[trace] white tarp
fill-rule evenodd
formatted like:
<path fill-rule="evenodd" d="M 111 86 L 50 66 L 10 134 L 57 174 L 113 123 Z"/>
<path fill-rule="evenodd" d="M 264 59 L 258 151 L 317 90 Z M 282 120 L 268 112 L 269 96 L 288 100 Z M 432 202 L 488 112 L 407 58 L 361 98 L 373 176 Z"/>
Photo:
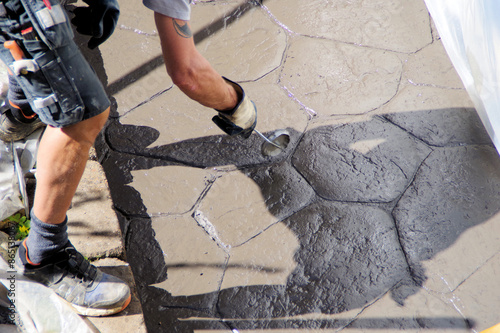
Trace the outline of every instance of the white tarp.
<path fill-rule="evenodd" d="M 37 131 L 24 140 L 6 143 L 0 140 L 0 221 L 4 220 L 24 208 L 29 215 L 28 199 L 25 190 L 25 181 L 24 176 L 27 175 L 36 163 L 36 155 L 40 138 L 43 131 L 42 129 Z M 6 66 L 0 61 L 0 105 L 4 102 L 8 89 L 8 79 Z"/>
<path fill-rule="evenodd" d="M 25 333 L 49 333 L 60 332 L 83 333 L 89 333 L 96 332 L 87 324 L 84 319 L 74 312 L 71 306 L 63 301 L 50 289 L 38 283 L 29 280 L 11 268 L 9 264 L 0 255 L 0 283 L 3 285 L 9 299 L 2 301 L 10 308 L 10 301 L 15 305 L 16 314 L 16 325 L 20 332 Z"/>
<path fill-rule="evenodd" d="M 14 161 L 13 148 L 11 144 L 6 144 L 0 140 L 0 220 L 3 220 L 24 207 L 24 205 L 20 197 L 19 183 L 18 182 L 14 166 Z"/>
<path fill-rule="evenodd" d="M 474 105 L 486 129 L 496 148 L 500 153 L 500 92 L 499 88 L 500 72 L 500 0 L 424 0 L 435 24 L 444 46 Z"/>
<path fill-rule="evenodd" d="M 43 131 L 41 128 L 29 136 L 25 140 L 7 143 L 0 140 L 0 221 L 5 219 L 22 209 L 26 209 L 26 214 L 29 214 L 28 200 L 25 183 L 25 175 L 29 174 L 36 162 L 36 155 L 40 138 Z"/>

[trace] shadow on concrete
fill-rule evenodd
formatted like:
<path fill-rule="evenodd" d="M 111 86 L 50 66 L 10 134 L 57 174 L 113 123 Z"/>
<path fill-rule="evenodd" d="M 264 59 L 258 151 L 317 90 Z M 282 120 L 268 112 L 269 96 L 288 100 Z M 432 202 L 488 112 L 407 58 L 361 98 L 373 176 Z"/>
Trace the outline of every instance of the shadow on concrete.
<path fill-rule="evenodd" d="M 465 329 L 471 327 L 472 321 L 453 318 L 366 318 L 358 320 L 308 320 L 282 319 L 286 317 L 314 313 L 333 314 L 366 307 L 388 292 L 396 303 L 403 304 L 408 297 L 418 292 L 427 278 L 422 263 L 452 245 L 465 231 L 486 221 L 500 210 L 500 196 L 496 190 L 500 185 L 500 162 L 473 109 L 407 112 L 402 115 L 376 116 L 369 120 L 336 126 L 320 126 L 303 134 L 291 131 L 291 142 L 285 152 L 275 157 L 263 157 L 259 150 L 261 140 L 256 135 L 247 140 L 225 136 L 203 137 L 147 149 L 159 136 L 157 129 L 141 126 L 121 125 L 118 120 L 111 121 L 106 129 L 101 151 L 101 160 L 107 176 L 115 206 L 121 215 L 121 226 L 126 239 L 127 255 L 135 276 L 148 328 L 152 332 L 191 332 L 197 329 L 218 329 L 331 328 L 352 327 L 368 329 L 418 328 L 437 329 Z M 156 240 L 149 215 L 138 192 L 128 185 L 132 182 L 132 171 L 175 165 L 203 168 L 233 165 L 258 184 L 269 211 L 291 230 L 299 241 L 300 247 L 293 257 L 297 266 L 284 285 L 240 286 L 202 295 L 173 297 L 168 291 L 149 286 L 168 279 L 168 268 L 163 260 L 164 253 Z M 449 113 L 464 113 L 469 121 L 459 124 L 461 137 L 441 133 L 434 137 L 411 125 Z M 378 142 L 367 150 L 358 148 L 356 142 Z M 292 191 L 296 200 L 288 200 L 284 188 Z M 453 185 L 453 191 L 442 182 L 444 177 Z M 314 172 L 315 165 L 307 164 L 313 160 L 322 167 Z M 308 187 L 312 194 L 301 199 Z M 429 184 L 429 191 L 422 193 L 424 184 Z"/>

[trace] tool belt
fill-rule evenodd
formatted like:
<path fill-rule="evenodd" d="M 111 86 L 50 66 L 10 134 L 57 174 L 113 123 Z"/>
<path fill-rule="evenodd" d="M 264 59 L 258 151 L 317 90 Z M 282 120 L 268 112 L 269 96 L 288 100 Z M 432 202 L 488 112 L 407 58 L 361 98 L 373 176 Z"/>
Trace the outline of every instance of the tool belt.
<path fill-rule="evenodd" d="M 68 72 L 60 55 L 71 56 L 70 52 L 78 52 L 77 46 L 71 47 L 74 35 L 67 16 L 64 10 L 57 0 L 0 0 L 0 58 L 9 68 L 9 74 L 13 75 L 25 94 L 33 111 L 39 114 L 42 121 L 57 128 L 67 123 L 65 118 L 78 119 L 83 118 L 84 105 L 79 93 Z"/>

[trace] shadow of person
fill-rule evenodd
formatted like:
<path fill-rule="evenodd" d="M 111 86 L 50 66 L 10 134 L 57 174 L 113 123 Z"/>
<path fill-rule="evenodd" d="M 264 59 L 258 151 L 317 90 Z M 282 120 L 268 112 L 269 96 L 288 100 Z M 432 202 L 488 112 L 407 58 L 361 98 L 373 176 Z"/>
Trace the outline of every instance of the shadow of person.
<path fill-rule="evenodd" d="M 149 331 L 185 332 L 201 329 L 225 329 L 236 326 L 243 329 L 342 327 L 350 323 L 337 320 L 288 320 L 282 318 L 311 313 L 333 314 L 363 308 L 389 292 L 395 302 L 402 304 L 409 296 L 418 292 L 427 278 L 423 263 L 451 246 L 468 229 L 486 222 L 500 210 L 500 161 L 472 109 L 407 112 L 404 116 L 392 115 L 378 116 L 336 125 L 318 125 L 301 134 L 289 128 L 291 142 L 283 153 L 274 157 L 263 157 L 257 147 L 260 139 L 254 136 L 247 140 L 222 136 L 203 137 L 147 149 L 159 137 L 159 132 L 153 128 L 119 124 L 118 120 L 113 120 L 106 129 L 104 138 L 107 146 L 102 153 L 102 163 L 106 173 L 116 209 L 122 214 L 121 222 L 126 241 L 128 261 L 133 269 Z M 152 286 L 168 279 L 169 266 L 164 262 L 164 253 L 155 236 L 150 217 L 138 191 L 131 187 L 133 170 L 147 170 L 162 166 L 216 167 L 233 165 L 258 186 L 268 211 L 292 232 L 298 241 L 298 247 L 293 256 L 296 265 L 283 285 L 237 285 L 196 295 L 173 295 L 166 290 Z M 411 124 L 446 112 L 467 113 L 472 119 L 459 126 L 466 126 L 465 139 L 448 138 L 444 144 L 415 129 Z M 411 328 L 466 328 L 472 324 L 452 317 L 418 321 L 414 318 L 401 318 L 393 321 Z M 367 326 L 391 328 L 390 320 L 382 323 L 375 320 L 365 322 Z M 230 259 L 222 265 L 227 277 L 233 267 Z M 197 207 L 188 212 L 194 220 Z"/>

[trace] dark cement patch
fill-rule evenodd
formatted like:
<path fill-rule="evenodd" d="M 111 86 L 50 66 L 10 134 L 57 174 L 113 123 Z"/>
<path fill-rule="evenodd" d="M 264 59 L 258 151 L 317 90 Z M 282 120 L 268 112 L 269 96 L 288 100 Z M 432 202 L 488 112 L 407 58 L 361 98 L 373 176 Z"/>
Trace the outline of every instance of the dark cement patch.
<path fill-rule="evenodd" d="M 293 164 L 308 181 L 320 196 L 326 199 L 351 202 L 389 202 L 397 198 L 409 184 L 422 161 L 429 154 L 430 150 L 426 145 L 418 141 L 396 126 L 378 118 L 368 121 L 348 124 L 338 127 L 323 126 L 309 131 L 305 134 L 292 158 Z M 360 143 L 366 143 L 366 152 L 355 146 Z"/>
<path fill-rule="evenodd" d="M 280 220 L 291 215 L 310 203 L 315 196 L 315 192 L 312 188 L 298 172 L 287 162 L 283 162 L 275 165 L 251 169 L 244 172 L 246 176 L 253 180 L 260 188 L 268 210 L 276 217 Z"/>
<path fill-rule="evenodd" d="M 167 273 L 162 249 L 156 241 L 154 232 L 151 225 L 152 221 L 148 218 L 133 218 L 129 220 L 123 221 L 124 217 L 120 217 L 121 224 L 125 226 L 126 249 L 127 261 L 129 262 L 136 280 L 139 291 L 150 285 L 164 281 L 167 277 Z"/>
<path fill-rule="evenodd" d="M 467 331 L 471 328 L 471 324 L 467 319 L 456 317 L 437 317 L 433 318 L 417 317 L 390 317 L 390 315 L 385 318 L 368 318 L 356 319 L 346 327 L 348 333 L 348 329 L 368 329 L 372 330 L 377 329 L 408 331 L 433 330 L 460 330 Z"/>
<path fill-rule="evenodd" d="M 468 146 L 464 147 L 442 148 L 436 149 L 422 165 L 412 184 L 404 194 L 393 211 L 398 227 L 402 245 L 412 266 L 429 259 L 452 245 L 463 232 L 486 221 L 500 210 L 500 162 L 497 151 L 493 147 L 485 146 Z"/>
<path fill-rule="evenodd" d="M 124 154 L 119 154 L 115 152 L 110 152 L 102 163 L 107 178 L 114 207 L 123 214 L 131 216 L 147 216 L 147 210 L 143 203 L 139 192 L 129 185 L 133 180 L 131 171 L 141 168 L 150 168 L 151 166 L 144 165 L 148 162 L 146 159 L 132 155 Z"/>
<path fill-rule="evenodd" d="M 275 163 L 283 160 L 295 149 L 302 134 L 290 128 L 286 129 L 290 135 L 290 142 L 284 151 L 276 156 L 264 156 L 261 152 L 261 147 L 264 141 L 261 137 L 256 134 L 251 135 L 249 139 L 244 139 L 239 136 L 220 135 L 196 138 L 161 146 L 150 148 L 146 148 L 154 143 L 159 136 L 159 131 L 153 128 L 145 126 L 122 125 L 117 121 L 113 121 L 106 127 L 106 140 L 112 150 L 122 153 L 131 154 L 148 158 L 202 168 L 208 167 L 232 165 L 240 167 L 263 164 Z M 262 133 L 267 137 L 273 133 Z"/>
<path fill-rule="evenodd" d="M 388 114 L 384 115 L 385 118 L 404 129 L 416 137 L 430 145 L 439 147 L 456 145 L 461 144 L 490 144 L 491 140 L 488 135 L 475 109 L 469 108 L 451 108 L 447 109 L 429 110 L 414 112 L 404 112 Z"/>
<path fill-rule="evenodd" d="M 219 311 L 224 318 L 266 319 L 310 313 L 337 313 L 365 306 L 387 292 L 401 281 L 410 281 L 408 267 L 399 243 L 394 222 L 388 213 L 377 208 L 354 204 L 344 204 L 321 201 L 305 208 L 283 222 L 295 233 L 301 245 L 294 258 L 298 265 L 289 277 L 286 286 L 256 286 L 231 288 L 220 292 L 219 303 Z M 251 325 L 261 325 L 255 322 Z"/>

